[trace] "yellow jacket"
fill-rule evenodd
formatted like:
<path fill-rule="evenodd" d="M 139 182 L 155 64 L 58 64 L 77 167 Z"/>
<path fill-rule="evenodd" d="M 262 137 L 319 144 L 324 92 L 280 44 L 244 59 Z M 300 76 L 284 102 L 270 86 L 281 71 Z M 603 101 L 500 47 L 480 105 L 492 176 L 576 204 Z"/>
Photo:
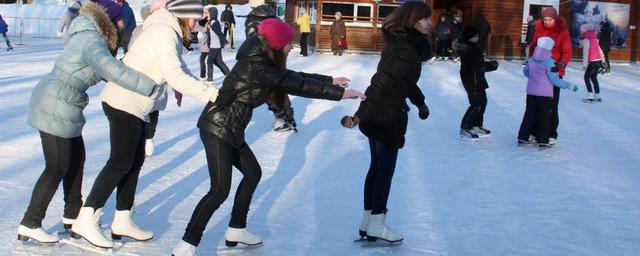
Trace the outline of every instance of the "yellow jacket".
<path fill-rule="evenodd" d="M 300 26 L 300 32 L 303 33 L 310 33 L 311 31 L 311 23 L 310 16 L 306 13 L 305 13 L 297 19 L 296 23 Z"/>

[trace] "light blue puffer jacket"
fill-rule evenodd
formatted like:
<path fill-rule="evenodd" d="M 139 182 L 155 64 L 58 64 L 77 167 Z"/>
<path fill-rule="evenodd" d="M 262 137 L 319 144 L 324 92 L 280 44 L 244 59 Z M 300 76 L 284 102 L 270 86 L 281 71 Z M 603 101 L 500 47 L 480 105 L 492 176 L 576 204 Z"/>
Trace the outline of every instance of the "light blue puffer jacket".
<path fill-rule="evenodd" d="M 112 56 L 109 50 L 115 48 L 117 37 L 114 27 L 111 23 L 108 16 L 101 7 L 93 3 L 88 3 L 80 9 L 80 15 L 71 24 L 69 31 L 70 39 L 59 57 L 54 64 L 53 70 L 48 74 L 37 84 L 32 93 L 29 106 L 28 123 L 39 130 L 63 138 L 72 138 L 80 136 L 85 122 L 85 118 L 82 112 L 89 102 L 89 98 L 86 92 L 89 87 L 95 85 L 103 79 L 115 82 L 122 86 L 139 94 L 147 96 L 151 94 L 154 88 L 155 82 L 144 75 L 126 66 Z"/>

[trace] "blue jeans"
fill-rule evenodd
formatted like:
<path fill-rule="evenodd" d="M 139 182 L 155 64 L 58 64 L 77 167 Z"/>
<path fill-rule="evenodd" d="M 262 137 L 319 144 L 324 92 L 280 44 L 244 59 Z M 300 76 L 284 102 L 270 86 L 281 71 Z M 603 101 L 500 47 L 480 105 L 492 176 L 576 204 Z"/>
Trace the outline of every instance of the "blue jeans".
<path fill-rule="evenodd" d="M 385 213 L 392 180 L 395 169 L 398 152 L 398 149 L 384 144 L 369 137 L 369 141 L 371 156 L 371 161 L 368 173 L 366 177 L 364 189 L 364 210 L 372 210 L 372 214 L 378 214 Z"/>

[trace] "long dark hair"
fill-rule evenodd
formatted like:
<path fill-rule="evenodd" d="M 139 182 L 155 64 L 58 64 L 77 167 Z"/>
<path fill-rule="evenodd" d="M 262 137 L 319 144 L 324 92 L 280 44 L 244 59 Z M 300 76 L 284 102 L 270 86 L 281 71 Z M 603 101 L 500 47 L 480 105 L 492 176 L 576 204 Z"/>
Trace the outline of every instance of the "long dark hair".
<path fill-rule="evenodd" d="M 428 18 L 432 15 L 432 10 L 430 6 L 424 2 L 416 1 L 407 1 L 395 10 L 389 15 L 385 19 L 383 23 L 383 28 L 389 31 L 396 31 L 398 30 L 405 31 L 414 27 L 417 22 L 423 18 Z"/>
<path fill-rule="evenodd" d="M 263 36 L 259 36 L 262 46 L 265 51 L 267 56 L 273 63 L 276 67 L 284 70 L 286 67 L 287 53 L 284 52 L 284 47 L 280 49 L 275 49 L 270 46 L 268 42 Z M 272 108 L 276 109 L 276 112 L 283 110 L 286 94 L 277 90 L 273 90 L 267 93 L 266 99 L 270 106 Z"/>

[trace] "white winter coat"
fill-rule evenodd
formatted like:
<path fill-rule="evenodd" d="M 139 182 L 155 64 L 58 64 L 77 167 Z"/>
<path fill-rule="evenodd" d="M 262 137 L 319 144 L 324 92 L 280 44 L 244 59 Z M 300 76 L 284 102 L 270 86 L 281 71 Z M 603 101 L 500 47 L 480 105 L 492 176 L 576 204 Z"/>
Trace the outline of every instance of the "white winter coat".
<path fill-rule="evenodd" d="M 142 96 L 127 90 L 112 82 L 107 83 L 101 94 L 101 99 L 112 107 L 129 113 L 143 120 L 148 122 L 148 115 L 154 108 L 160 98 L 165 95 L 169 85 L 185 95 L 197 98 L 203 102 L 207 102 L 218 94 L 218 89 L 198 80 L 192 75 L 182 57 L 182 33 L 176 17 L 164 8 L 154 12 L 144 21 L 140 35 L 130 44 L 129 51 L 122 60 L 126 65 L 146 75 L 158 84 L 157 89 L 148 97 Z"/>

